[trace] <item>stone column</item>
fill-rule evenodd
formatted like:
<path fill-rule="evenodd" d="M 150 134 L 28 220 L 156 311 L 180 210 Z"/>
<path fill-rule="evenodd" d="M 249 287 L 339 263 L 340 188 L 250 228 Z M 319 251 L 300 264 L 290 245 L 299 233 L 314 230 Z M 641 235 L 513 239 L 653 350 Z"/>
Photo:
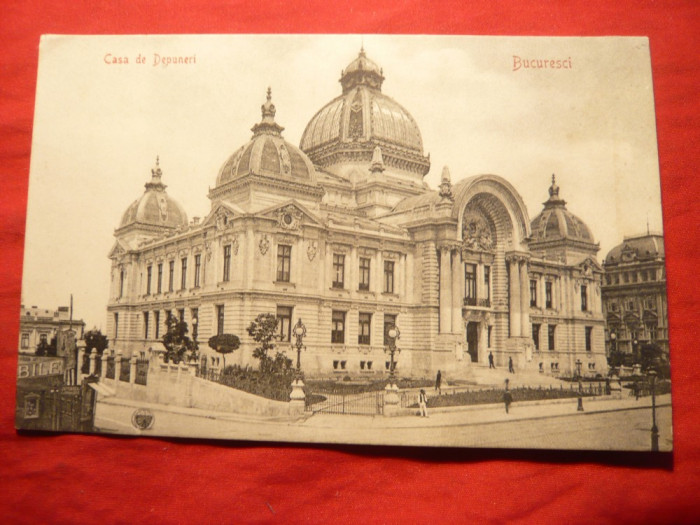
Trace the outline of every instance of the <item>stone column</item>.
<path fill-rule="evenodd" d="M 524 337 L 529 337 L 531 333 L 529 314 L 529 288 L 528 265 L 527 260 L 523 259 L 520 264 L 521 304 L 521 335 Z"/>
<path fill-rule="evenodd" d="M 520 280 L 518 268 L 518 263 L 516 259 L 511 258 L 508 262 L 510 270 L 509 273 L 509 311 L 510 333 L 510 337 L 517 337 L 521 335 L 520 308 Z"/>
<path fill-rule="evenodd" d="M 82 370 L 85 352 L 85 346 L 78 346 L 78 357 L 76 369 L 76 384 L 81 384 L 83 375 Z"/>
<path fill-rule="evenodd" d="M 137 358 L 136 354 L 132 354 L 130 361 L 130 384 L 135 384 L 136 370 Z"/>
<path fill-rule="evenodd" d="M 481 299 L 485 299 L 487 294 L 486 293 L 484 279 L 484 266 L 481 262 L 476 265 L 476 294 L 477 300 Z"/>
<path fill-rule="evenodd" d="M 439 288 L 440 330 L 441 333 L 451 333 L 451 307 L 450 258 L 450 251 L 445 248 L 441 248 L 440 257 Z"/>
<path fill-rule="evenodd" d="M 405 301 L 412 301 L 413 299 L 415 287 L 415 281 L 416 277 L 414 274 L 414 262 L 412 254 L 408 253 L 404 258 L 406 266 L 405 277 L 405 297 L 402 299 Z"/>
<path fill-rule="evenodd" d="M 378 249 L 376 255 L 376 268 L 374 278 L 375 276 L 375 285 L 374 289 L 376 294 L 379 295 L 383 293 L 384 287 L 384 278 L 383 255 L 381 249 Z"/>
<path fill-rule="evenodd" d="M 93 348 L 89 356 L 89 375 L 94 375 L 95 373 L 96 365 L 97 349 Z"/>
<path fill-rule="evenodd" d="M 107 349 L 105 349 L 101 357 L 101 367 L 100 376 L 102 379 L 106 378 L 107 372 L 109 353 Z"/>
<path fill-rule="evenodd" d="M 459 287 L 464 274 L 461 258 L 461 253 L 457 250 L 452 250 L 452 285 L 451 289 L 452 301 L 452 332 L 458 334 L 462 332 L 463 318 L 462 314 L 463 294 L 463 286 Z"/>

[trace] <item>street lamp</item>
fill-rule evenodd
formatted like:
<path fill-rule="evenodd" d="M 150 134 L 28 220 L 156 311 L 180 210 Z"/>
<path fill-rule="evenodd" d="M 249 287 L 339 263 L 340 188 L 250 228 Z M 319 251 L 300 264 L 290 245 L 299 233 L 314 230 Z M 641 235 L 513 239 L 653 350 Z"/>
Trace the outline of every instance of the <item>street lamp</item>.
<path fill-rule="evenodd" d="M 578 402 L 577 411 L 584 411 L 583 405 L 582 394 L 582 384 L 581 371 L 582 363 L 579 358 L 575 363 L 577 371 L 578 381 Z"/>
<path fill-rule="evenodd" d="M 295 339 L 295 344 L 297 352 L 296 373 L 296 378 L 298 381 L 301 377 L 300 355 L 303 347 L 303 340 L 306 335 L 306 328 L 300 317 L 297 322 L 293 328 L 293 332 Z"/>
<path fill-rule="evenodd" d="M 610 333 L 610 355 L 611 361 L 609 361 L 613 363 L 617 362 L 616 342 L 617 336 L 616 332 L 613 329 Z"/>
<path fill-rule="evenodd" d="M 400 332 L 399 328 L 395 325 L 391 325 L 387 330 L 387 335 L 389 339 L 389 343 L 388 347 L 383 350 L 390 353 L 390 365 L 389 369 L 390 375 L 389 384 L 394 385 L 395 365 L 394 357 L 397 350 L 400 353 L 401 350 L 396 348 L 396 342 L 400 337 Z"/>
<path fill-rule="evenodd" d="M 656 370 L 651 370 L 648 372 L 648 376 L 650 384 L 652 399 L 652 417 L 651 440 L 651 451 L 659 451 L 659 433 L 658 428 L 656 423 L 655 408 L 656 410 L 655 401 L 655 385 L 657 374 Z"/>

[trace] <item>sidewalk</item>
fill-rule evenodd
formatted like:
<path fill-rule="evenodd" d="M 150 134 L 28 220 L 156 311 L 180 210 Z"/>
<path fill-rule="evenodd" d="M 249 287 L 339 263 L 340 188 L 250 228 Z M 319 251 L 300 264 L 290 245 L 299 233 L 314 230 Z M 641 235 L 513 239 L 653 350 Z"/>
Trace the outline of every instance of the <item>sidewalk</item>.
<path fill-rule="evenodd" d="M 633 398 L 611 399 L 607 396 L 600 397 L 587 397 L 583 399 L 584 412 L 577 412 L 577 398 L 513 403 L 507 415 L 503 404 L 474 405 L 470 406 L 441 408 L 429 410 L 429 418 L 423 418 L 416 415 L 405 415 L 393 417 L 322 414 L 315 414 L 296 424 L 317 428 L 385 429 L 441 427 L 479 425 L 511 421 L 532 420 L 567 416 L 641 409 L 651 409 L 651 398 L 647 397 L 637 400 Z M 656 407 L 671 406 L 671 394 L 657 396 Z"/>

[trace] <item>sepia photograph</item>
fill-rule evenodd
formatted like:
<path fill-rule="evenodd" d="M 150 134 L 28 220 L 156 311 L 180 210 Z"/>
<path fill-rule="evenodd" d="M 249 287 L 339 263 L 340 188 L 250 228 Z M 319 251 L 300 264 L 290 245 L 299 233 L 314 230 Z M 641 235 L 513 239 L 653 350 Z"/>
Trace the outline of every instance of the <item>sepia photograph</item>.
<path fill-rule="evenodd" d="M 673 447 L 669 335 L 660 179 L 649 41 L 642 37 L 487 37 L 412 35 L 222 35 L 42 36 L 40 47 L 29 184 L 18 350 L 16 428 L 26 430 L 280 442 L 573 450 L 671 451 Z"/>

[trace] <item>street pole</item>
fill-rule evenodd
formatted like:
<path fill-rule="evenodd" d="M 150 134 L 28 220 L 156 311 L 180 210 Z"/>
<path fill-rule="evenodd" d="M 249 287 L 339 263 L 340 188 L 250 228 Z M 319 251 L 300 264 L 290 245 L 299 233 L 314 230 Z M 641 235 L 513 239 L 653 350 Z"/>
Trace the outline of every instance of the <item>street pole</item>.
<path fill-rule="evenodd" d="M 578 402 L 577 411 L 584 411 L 582 396 L 582 387 L 581 370 L 582 362 L 578 358 L 575 364 L 576 364 L 578 379 Z"/>
<path fill-rule="evenodd" d="M 655 393 L 656 371 L 652 370 L 648 374 L 650 381 L 652 400 L 652 417 L 651 440 L 651 450 L 656 452 L 659 451 L 659 433 L 658 428 L 656 423 L 655 410 Z"/>

